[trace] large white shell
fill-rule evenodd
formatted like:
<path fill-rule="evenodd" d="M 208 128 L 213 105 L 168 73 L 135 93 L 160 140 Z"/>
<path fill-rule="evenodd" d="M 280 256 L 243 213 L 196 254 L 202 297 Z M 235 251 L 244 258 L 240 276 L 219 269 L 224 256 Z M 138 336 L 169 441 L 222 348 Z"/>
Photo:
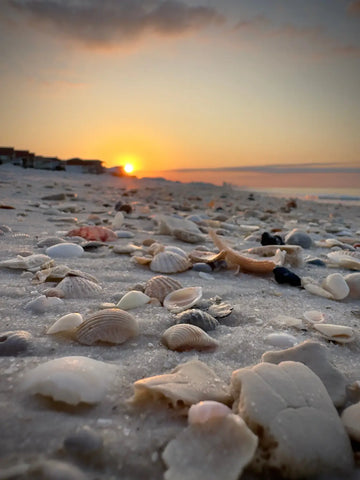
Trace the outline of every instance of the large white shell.
<path fill-rule="evenodd" d="M 164 275 L 158 275 L 149 279 L 146 283 L 144 293 L 152 298 L 157 298 L 162 304 L 165 297 L 171 292 L 182 288 L 182 285 L 178 281 L 171 277 Z"/>
<path fill-rule="evenodd" d="M 202 401 L 198 403 L 191 406 L 188 412 L 188 424 L 199 424 L 204 423 L 213 418 L 223 417 L 232 413 L 232 410 L 226 405 L 222 403 L 214 401 L 209 400 L 205 401 Z"/>
<path fill-rule="evenodd" d="M 83 255 L 84 251 L 80 245 L 72 243 L 59 243 L 61 244 L 54 245 L 46 249 L 46 254 L 53 258 L 70 258 L 79 257 Z"/>
<path fill-rule="evenodd" d="M 188 324 L 178 324 L 170 327 L 164 332 L 161 339 L 162 343 L 172 350 L 182 351 L 194 349 L 198 350 L 202 350 L 215 348 L 218 344 L 218 342 L 207 334 L 204 330 L 194 325 Z"/>
<path fill-rule="evenodd" d="M 81 276 L 68 275 L 57 285 L 57 289 L 61 290 L 65 298 L 87 298 L 96 296 L 102 291 L 102 287 L 98 284 L 88 279 Z"/>
<path fill-rule="evenodd" d="M 185 271 L 189 269 L 191 265 L 190 261 L 177 253 L 170 251 L 164 251 L 156 254 L 153 258 L 150 263 L 150 269 L 155 272 L 164 273 L 174 273 L 181 272 Z"/>
<path fill-rule="evenodd" d="M 21 388 L 31 394 L 39 394 L 53 398 L 56 401 L 61 401 L 72 405 L 76 405 L 82 402 L 93 404 L 100 402 L 105 395 L 108 388 L 116 372 L 116 367 L 112 365 L 86 357 L 80 356 L 69 356 L 48 361 L 41 364 L 25 374 Z"/>
<path fill-rule="evenodd" d="M 79 313 L 69 313 L 56 320 L 52 326 L 47 330 L 46 334 L 55 334 L 55 333 L 71 331 L 73 330 L 83 322 L 83 316 Z"/>
<path fill-rule="evenodd" d="M 321 287 L 330 292 L 335 300 L 342 300 L 348 296 L 350 290 L 345 280 L 340 273 L 334 273 L 327 276 L 322 283 Z"/>
<path fill-rule="evenodd" d="M 346 251 L 342 250 L 340 251 L 336 251 L 328 253 L 327 256 L 329 258 L 330 262 L 335 264 L 341 267 L 346 268 L 351 270 L 355 270 L 360 271 L 360 252 L 354 251 Z"/>
<path fill-rule="evenodd" d="M 340 343 L 347 343 L 351 342 L 355 340 L 355 335 L 353 329 L 350 327 L 342 325 L 330 324 L 321 323 L 319 324 L 314 324 L 313 327 L 323 335 L 326 339 Z"/>
<path fill-rule="evenodd" d="M 202 296 L 202 287 L 198 286 L 196 287 L 185 287 L 174 291 L 169 293 L 165 298 L 163 303 L 164 307 L 174 313 L 178 313 L 182 311 L 190 308 L 196 304 L 200 300 Z"/>
<path fill-rule="evenodd" d="M 128 310 L 142 306 L 150 302 L 151 298 L 147 295 L 140 291 L 133 290 L 126 293 L 120 300 L 117 304 L 116 306 L 121 309 L 126 310 Z"/>

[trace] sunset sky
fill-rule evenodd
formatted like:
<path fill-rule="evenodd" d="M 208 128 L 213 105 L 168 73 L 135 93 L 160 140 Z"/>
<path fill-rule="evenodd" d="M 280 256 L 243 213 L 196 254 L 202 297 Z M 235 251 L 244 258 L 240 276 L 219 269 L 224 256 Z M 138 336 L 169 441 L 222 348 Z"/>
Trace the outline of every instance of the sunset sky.
<path fill-rule="evenodd" d="M 315 163 L 328 168 L 353 168 L 360 173 L 360 1 L 331 0 L 177 0 L 1 0 L 0 16 L 0 144 L 66 159 L 73 157 L 104 160 L 107 166 L 133 162 L 137 171 L 153 171 L 183 168 L 250 167 Z"/>

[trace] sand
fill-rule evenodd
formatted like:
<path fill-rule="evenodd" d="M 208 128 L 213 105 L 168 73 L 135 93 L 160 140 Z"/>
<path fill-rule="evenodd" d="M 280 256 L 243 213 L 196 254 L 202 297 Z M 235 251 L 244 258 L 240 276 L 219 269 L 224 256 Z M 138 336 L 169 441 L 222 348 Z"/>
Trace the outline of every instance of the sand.
<path fill-rule="evenodd" d="M 195 214 L 205 214 L 214 219 L 223 239 L 238 250 L 261 245 L 257 239 L 245 240 L 254 229 L 259 233 L 278 229 L 278 234 L 284 234 L 296 227 L 308 232 L 313 241 L 338 237 L 340 232 L 360 239 L 360 216 L 358 207 L 297 200 L 294 208 L 289 208 L 288 199 L 273 198 L 234 189 L 227 185 L 220 187 L 204 184 L 184 184 L 159 180 L 114 177 L 107 175 L 70 174 L 0 166 L 0 223 L 12 229 L 0 236 L 0 262 L 20 254 L 43 253 L 45 249 L 36 247 L 39 240 L 55 235 L 63 238 L 71 228 L 96 221 L 110 227 L 116 213 L 115 204 L 120 200 L 132 207 L 132 213 L 126 214 L 120 230 L 133 233 L 133 238 L 121 238 L 78 258 L 55 260 L 95 276 L 103 288 L 100 295 L 84 299 L 67 299 L 39 315 L 25 308 L 29 301 L 39 296 L 49 285 L 32 283 L 33 273 L 0 268 L 0 331 L 26 330 L 33 336 L 31 350 L 17 355 L 0 357 L 0 473 L 0 478 L 30 478 L 25 476 L 12 476 L 9 469 L 17 466 L 19 470 L 44 459 L 60 460 L 77 466 L 90 479 L 162 479 L 166 468 L 160 455 L 168 443 L 186 427 L 186 418 L 156 402 L 140 407 L 131 406 L 127 401 L 133 394 L 133 383 L 139 379 L 168 372 L 181 363 L 194 359 L 204 361 L 228 385 L 234 370 L 259 363 L 264 352 L 277 349 L 267 343 L 266 337 L 271 333 L 282 332 L 293 335 L 299 343 L 310 338 L 324 345 L 332 362 L 345 376 L 349 384 L 360 379 L 359 300 L 350 298 L 334 301 L 314 295 L 301 288 L 277 284 L 272 274 L 254 275 L 222 269 L 203 276 L 193 269 L 171 275 L 185 286 L 201 286 L 204 293 L 199 307 L 209 306 L 217 295 L 234 309 L 210 335 L 220 343 L 216 350 L 178 352 L 167 349 L 160 341 L 163 331 L 174 323 L 173 317 L 162 305 L 148 304 L 130 311 L 139 322 L 140 335 L 120 345 L 85 346 L 71 339 L 46 335 L 46 331 L 55 320 L 70 312 L 79 312 L 84 316 L 99 309 L 103 302 L 115 303 L 127 292 L 155 275 L 148 266 L 134 263 L 129 255 L 115 254 L 112 245 L 140 244 L 146 239 L 180 247 L 188 253 L 196 247 L 168 235 L 158 235 L 155 214 L 176 214 L 182 217 Z M 104 399 L 94 406 L 81 405 L 72 407 L 21 391 L 24 374 L 44 361 L 71 355 L 80 355 L 117 365 L 118 373 Z M 355 340 L 345 345 L 327 341 L 304 320 L 304 311 L 317 310 L 325 314 L 327 322 L 353 327 Z M 91 427 L 103 443 L 103 447 L 89 458 L 73 454 L 64 448 L 64 440 L 84 425 Z M 350 270 L 306 264 L 290 269 L 301 277 L 309 276 L 319 281 L 331 273 L 349 274 Z M 286 315 L 303 320 L 302 329 L 279 325 L 275 319 L 279 315 Z M 303 252 L 304 256 L 325 259 L 329 249 L 313 246 Z M 216 248 L 205 231 L 204 246 L 215 252 Z M 46 195 L 65 194 L 65 200 L 42 200 Z M 263 478 L 246 471 L 241 478 Z M 356 469 L 352 478 L 360 473 Z"/>

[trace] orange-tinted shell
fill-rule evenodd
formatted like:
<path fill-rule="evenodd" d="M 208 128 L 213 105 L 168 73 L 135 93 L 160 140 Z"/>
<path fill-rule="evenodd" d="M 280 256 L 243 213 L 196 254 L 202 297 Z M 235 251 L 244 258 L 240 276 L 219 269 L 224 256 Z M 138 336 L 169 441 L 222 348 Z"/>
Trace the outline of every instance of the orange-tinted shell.
<path fill-rule="evenodd" d="M 113 231 L 108 228 L 100 226 L 86 226 L 78 228 L 72 230 L 67 233 L 67 236 L 78 236 L 88 240 L 99 241 L 114 241 L 118 239 L 117 235 Z"/>

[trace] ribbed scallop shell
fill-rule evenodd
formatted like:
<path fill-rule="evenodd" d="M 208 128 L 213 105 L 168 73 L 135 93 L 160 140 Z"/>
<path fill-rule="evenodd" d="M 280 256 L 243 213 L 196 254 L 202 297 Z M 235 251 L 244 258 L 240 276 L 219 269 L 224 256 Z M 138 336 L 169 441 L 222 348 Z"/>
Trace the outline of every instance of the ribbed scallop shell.
<path fill-rule="evenodd" d="M 83 277 L 79 276 L 68 275 L 57 285 L 57 289 L 62 291 L 64 295 L 64 298 L 87 298 L 92 297 L 98 295 L 102 291 L 102 287 L 96 283 Z"/>
<path fill-rule="evenodd" d="M 218 320 L 216 320 L 213 316 L 206 312 L 202 310 L 198 309 L 188 309 L 176 315 L 176 324 L 189 324 L 194 325 L 206 331 L 210 331 L 215 329 L 219 324 Z"/>
<path fill-rule="evenodd" d="M 335 251 L 331 252 L 327 255 L 331 262 L 341 267 L 346 268 L 353 270 L 360 271 L 360 252 L 356 251 Z"/>
<path fill-rule="evenodd" d="M 119 344 L 123 343 L 130 338 L 137 336 L 139 332 L 138 323 L 134 316 L 128 312 L 120 309 L 104 309 L 106 310 L 101 310 L 89 316 L 82 324 L 77 327 L 75 334 L 75 338 L 79 343 L 87 345 L 93 345 L 99 342 L 104 343 Z"/>
<path fill-rule="evenodd" d="M 173 312 L 174 313 L 178 313 L 182 311 L 190 308 L 196 304 L 200 300 L 202 296 L 202 287 L 198 286 L 199 287 L 187 287 L 179 289 L 169 293 L 165 298 L 163 303 L 164 307 Z"/>
<path fill-rule="evenodd" d="M 194 349 L 198 350 L 202 350 L 214 348 L 218 345 L 218 342 L 207 334 L 204 330 L 196 326 L 188 324 L 177 324 L 179 325 L 174 325 L 166 330 L 163 334 L 161 340 L 163 344 L 172 350 L 182 351 Z"/>
<path fill-rule="evenodd" d="M 150 264 L 150 269 L 155 272 L 166 273 L 174 273 L 181 272 L 185 271 L 189 269 L 191 265 L 188 259 L 181 256 L 177 253 L 170 251 L 164 251 L 155 255 L 152 260 Z"/>
<path fill-rule="evenodd" d="M 144 293 L 152 298 L 157 298 L 162 304 L 165 297 L 171 292 L 182 288 L 182 285 L 176 280 L 168 276 L 164 275 L 159 275 L 153 277 L 146 282 Z"/>

